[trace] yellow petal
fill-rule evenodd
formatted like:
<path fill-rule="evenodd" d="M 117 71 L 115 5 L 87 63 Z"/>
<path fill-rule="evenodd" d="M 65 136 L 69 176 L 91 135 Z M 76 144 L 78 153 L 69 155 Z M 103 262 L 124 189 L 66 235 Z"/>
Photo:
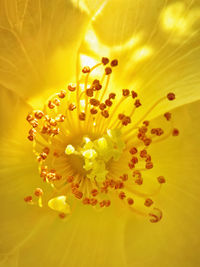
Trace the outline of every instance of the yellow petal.
<path fill-rule="evenodd" d="M 70 1 L 60 0 L 55 3 L 54 1 L 42 1 L 38 0 L 32 1 L 20 1 L 12 0 L 10 1 L 2 0 L 0 11 L 0 63 L 1 67 L 0 72 L 0 83 L 7 88 L 11 88 L 25 98 L 30 97 L 35 97 L 42 91 L 51 90 L 63 85 L 74 73 L 75 67 L 75 58 L 79 40 L 80 41 L 82 30 L 85 24 L 86 16 L 73 6 Z"/>
<path fill-rule="evenodd" d="M 152 147 L 152 154 L 154 161 L 155 171 L 154 169 L 155 177 L 162 173 L 166 178 L 166 182 L 157 198 L 157 205 L 162 208 L 164 217 L 158 224 L 153 225 L 147 222 L 143 222 L 142 219 L 134 219 L 129 222 L 126 229 L 125 241 L 128 266 L 184 266 L 199 266 L 199 251 L 200 243 L 199 238 L 200 216 L 200 200 L 199 196 L 200 182 L 199 176 L 200 170 L 199 160 L 200 146 L 199 132 L 200 128 L 199 119 L 200 101 L 199 101 L 174 110 L 174 120 L 180 131 L 180 136 L 169 139 L 164 142 L 158 143 Z"/>

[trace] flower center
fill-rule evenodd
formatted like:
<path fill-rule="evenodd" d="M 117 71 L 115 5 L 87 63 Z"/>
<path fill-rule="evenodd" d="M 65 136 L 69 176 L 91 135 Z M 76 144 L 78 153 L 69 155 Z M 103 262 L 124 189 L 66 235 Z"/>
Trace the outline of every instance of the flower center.
<path fill-rule="evenodd" d="M 131 210 L 137 213 L 149 217 L 150 222 L 158 222 L 162 217 L 162 211 L 156 207 L 151 197 L 160 191 L 161 185 L 166 182 L 163 176 L 148 178 L 145 171 L 150 171 L 154 166 L 149 150 L 152 145 L 171 136 L 177 136 L 180 132 L 171 125 L 171 113 L 167 112 L 163 115 L 162 127 L 148 120 L 149 114 L 163 101 L 175 99 L 175 94 L 171 93 L 155 102 L 150 109 L 146 110 L 141 103 L 137 93 L 128 89 L 123 89 L 119 91 L 110 91 L 109 87 L 112 71 L 118 64 L 118 60 L 112 60 L 108 67 L 109 59 L 103 57 L 101 62 L 91 68 L 87 66 L 82 69 L 82 77 L 77 76 L 76 84 L 68 84 L 67 90 L 62 90 L 51 97 L 45 105 L 43 110 L 36 110 L 27 115 L 27 120 L 31 126 L 28 137 L 33 144 L 33 150 L 38 160 L 40 176 L 45 183 L 49 184 L 52 191 L 51 197 L 44 197 L 44 191 L 40 188 L 35 189 L 34 196 L 28 195 L 24 200 L 30 204 L 38 204 L 40 208 L 45 205 L 58 212 L 60 217 L 63 218 L 70 213 L 70 203 L 79 200 L 85 205 L 90 205 L 96 208 L 105 208 L 110 206 L 113 201 L 119 201 Z M 144 108 L 143 116 L 139 118 L 135 115 L 138 108 Z M 104 71 L 97 73 L 97 77 L 93 77 L 92 72 L 100 68 Z M 148 180 L 152 180 L 152 184 L 148 187 Z M 150 188 L 149 193 L 145 188 Z"/>

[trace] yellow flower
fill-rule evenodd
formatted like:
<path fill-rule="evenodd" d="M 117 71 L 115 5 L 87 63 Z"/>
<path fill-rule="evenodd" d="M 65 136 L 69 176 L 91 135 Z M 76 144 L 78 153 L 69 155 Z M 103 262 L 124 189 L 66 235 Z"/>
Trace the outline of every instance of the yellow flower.
<path fill-rule="evenodd" d="M 161 0 L 145 1 L 80 1 L 53 0 L 31 1 L 11 1 L 1 0 L 0 19 L 0 71 L 1 109 L 0 158 L 1 188 L 0 193 L 1 207 L 1 266 L 119 266 L 199 266 L 199 203 L 199 129 L 200 85 L 199 25 L 200 7 L 198 1 L 167 1 Z"/>

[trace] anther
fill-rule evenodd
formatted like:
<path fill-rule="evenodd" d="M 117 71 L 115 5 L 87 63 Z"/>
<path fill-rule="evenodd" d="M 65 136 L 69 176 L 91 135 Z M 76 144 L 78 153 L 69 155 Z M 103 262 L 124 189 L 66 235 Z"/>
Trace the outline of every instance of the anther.
<path fill-rule="evenodd" d="M 126 196 L 124 192 L 122 190 L 119 194 L 119 198 L 123 200 Z"/>
<path fill-rule="evenodd" d="M 39 197 L 43 195 L 43 190 L 40 188 L 36 188 L 35 193 L 34 191 L 35 196 Z"/>
<path fill-rule="evenodd" d="M 83 112 L 82 111 L 79 115 L 79 119 L 83 121 L 84 119 L 85 121 L 86 116 L 87 115 Z"/>
<path fill-rule="evenodd" d="M 66 91 L 65 90 L 61 90 L 60 94 L 59 92 L 58 95 L 60 99 L 61 97 L 61 99 L 65 97 L 66 95 Z"/>
<path fill-rule="evenodd" d="M 101 103 L 99 106 L 100 109 L 103 110 L 107 107 L 106 106 L 104 103 Z"/>
<path fill-rule="evenodd" d="M 108 98 L 105 102 L 105 103 L 108 107 L 112 106 L 112 101 L 109 99 Z"/>
<path fill-rule="evenodd" d="M 36 111 L 35 114 L 34 114 L 36 119 L 41 119 L 44 115 L 45 114 L 41 111 Z"/>
<path fill-rule="evenodd" d="M 162 176 L 158 176 L 160 177 L 157 177 L 158 182 L 161 184 L 165 183 L 166 181 L 164 177 Z"/>
<path fill-rule="evenodd" d="M 140 100 L 138 99 L 137 99 L 134 104 L 136 108 L 137 108 L 141 106 Z"/>
<path fill-rule="evenodd" d="M 105 70 L 105 74 L 108 75 L 112 73 L 112 69 L 110 67 L 106 67 Z"/>
<path fill-rule="evenodd" d="M 107 110 L 103 110 L 101 113 L 104 118 L 108 118 L 109 116 L 109 114 Z"/>
<path fill-rule="evenodd" d="M 76 86 L 71 84 L 68 85 L 68 90 L 72 92 L 76 90 Z"/>
<path fill-rule="evenodd" d="M 167 96 L 168 100 L 171 101 L 175 99 L 175 94 L 173 93 L 168 93 Z"/>
<path fill-rule="evenodd" d="M 131 93 L 133 99 L 137 97 L 138 96 L 136 92 L 132 90 Z"/>
<path fill-rule="evenodd" d="M 164 116 L 168 122 L 171 118 L 171 113 L 170 112 L 166 112 L 164 115 Z"/>
<path fill-rule="evenodd" d="M 76 108 L 75 104 L 71 103 L 71 105 L 70 103 L 68 108 L 71 112 L 72 111 L 75 109 L 76 109 Z"/>
<path fill-rule="evenodd" d="M 123 96 L 129 96 L 130 92 L 131 91 L 127 89 L 123 89 L 122 92 Z"/>
<path fill-rule="evenodd" d="M 133 205 L 134 204 L 134 200 L 132 198 L 128 198 L 127 201 L 129 205 Z"/>
<path fill-rule="evenodd" d="M 26 118 L 27 121 L 29 122 L 33 120 L 35 118 L 30 114 L 28 114 Z"/>
<path fill-rule="evenodd" d="M 118 113 L 118 118 L 119 120 L 123 120 L 124 117 L 125 119 L 125 115 L 121 113 L 119 115 Z"/>
<path fill-rule="evenodd" d="M 60 100 L 57 98 L 56 97 L 53 101 L 53 105 L 54 104 L 57 106 L 61 105 L 60 104 Z"/>
<path fill-rule="evenodd" d="M 54 102 L 53 104 L 52 101 L 49 101 L 48 103 L 48 107 L 51 109 L 53 109 L 55 106 Z"/>
<path fill-rule="evenodd" d="M 146 169 L 152 169 L 153 167 L 153 163 L 151 162 L 147 162 L 145 166 Z"/>
<path fill-rule="evenodd" d="M 129 150 L 130 154 L 134 155 L 132 154 L 136 154 L 138 150 L 136 149 L 138 148 L 133 147 Z"/>
<path fill-rule="evenodd" d="M 109 63 L 109 59 L 106 57 L 102 57 L 102 61 L 103 65 L 105 65 Z"/>
<path fill-rule="evenodd" d="M 144 204 L 146 207 L 150 207 L 153 203 L 153 200 L 149 198 L 145 200 Z"/>
<path fill-rule="evenodd" d="M 34 119 L 30 121 L 30 123 L 34 129 L 35 128 L 38 126 L 38 122 L 37 119 Z"/>
<path fill-rule="evenodd" d="M 98 195 L 98 190 L 97 189 L 93 189 L 91 192 L 92 196 L 94 197 Z"/>
<path fill-rule="evenodd" d="M 94 98 L 93 98 L 91 99 L 90 100 L 90 104 L 94 106 L 99 106 L 100 103 L 99 100 L 98 100 Z"/>
<path fill-rule="evenodd" d="M 113 60 L 112 60 L 110 64 L 111 64 L 112 67 L 114 67 L 118 65 L 118 61 L 119 60 L 115 59 Z"/>
<path fill-rule="evenodd" d="M 179 134 L 179 130 L 175 128 L 174 128 L 172 132 L 173 137 L 174 136 L 178 136 Z"/>
<path fill-rule="evenodd" d="M 86 91 L 86 95 L 89 97 L 92 97 L 93 95 L 93 89 L 89 88 L 91 89 L 87 89 Z"/>
<path fill-rule="evenodd" d="M 83 73 L 89 73 L 90 71 L 90 67 L 89 66 L 85 66 L 82 70 Z"/>
<path fill-rule="evenodd" d="M 26 196 L 24 199 L 25 202 L 32 202 L 32 196 Z"/>
<path fill-rule="evenodd" d="M 90 110 L 91 114 L 93 115 L 97 114 L 98 110 L 94 108 L 93 108 L 91 109 Z"/>
<path fill-rule="evenodd" d="M 115 93 L 110 93 L 109 95 L 109 99 L 115 99 L 116 95 Z"/>
<path fill-rule="evenodd" d="M 120 179 L 123 181 L 127 181 L 128 179 L 128 174 L 122 174 L 124 175 L 120 176 Z"/>

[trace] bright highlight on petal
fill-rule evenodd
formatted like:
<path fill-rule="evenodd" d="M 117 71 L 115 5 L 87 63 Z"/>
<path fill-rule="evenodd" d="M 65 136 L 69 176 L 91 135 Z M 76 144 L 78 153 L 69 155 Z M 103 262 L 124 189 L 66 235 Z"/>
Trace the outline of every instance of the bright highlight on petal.
<path fill-rule="evenodd" d="M 150 109 L 145 110 L 135 90 L 123 89 L 119 91 L 113 90 L 110 84 L 112 73 L 118 65 L 118 59 L 110 60 L 104 56 L 101 61 L 92 66 L 82 66 L 82 75 L 77 75 L 76 83 L 67 85 L 67 90 L 62 90 L 50 97 L 42 110 L 35 110 L 26 117 L 31 127 L 28 138 L 33 144 L 33 150 L 38 160 L 40 176 L 45 183 L 49 184 L 55 194 L 61 195 L 48 200 L 48 206 L 59 213 L 61 219 L 70 212 L 70 206 L 66 203 L 66 199 L 70 199 L 70 205 L 78 199 L 82 201 L 83 205 L 91 205 L 96 209 L 109 207 L 113 202 L 118 201 L 125 207 L 138 214 L 148 217 L 150 222 L 154 223 L 160 221 L 163 212 L 156 206 L 152 196 L 157 195 L 166 180 L 164 176 L 146 178 L 146 172 L 154 168 L 152 156 L 149 151 L 149 146 L 173 136 L 178 136 L 180 131 L 173 126 L 171 113 L 167 112 L 163 114 L 162 121 L 159 126 L 148 120 L 148 115 L 164 101 L 173 101 L 176 97 L 172 91 L 153 103 Z M 28 203 L 43 206 L 42 201 L 43 192 L 40 188 L 35 191 L 35 196 L 28 195 L 24 200 Z M 138 52 L 138 61 L 149 54 L 149 50 L 145 48 Z M 143 109 L 142 118 L 137 116 L 137 109 Z M 91 58 L 83 57 L 89 62 Z M 39 197 L 38 203 L 34 198 Z"/>

